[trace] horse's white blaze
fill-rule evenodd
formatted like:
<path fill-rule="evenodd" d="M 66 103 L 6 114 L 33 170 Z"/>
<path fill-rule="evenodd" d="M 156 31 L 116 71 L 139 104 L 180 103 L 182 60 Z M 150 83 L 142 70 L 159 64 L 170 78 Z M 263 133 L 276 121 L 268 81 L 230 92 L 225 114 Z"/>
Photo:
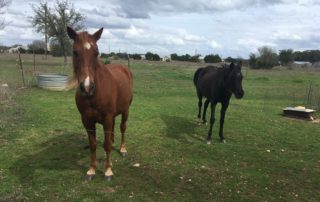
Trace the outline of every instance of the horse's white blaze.
<path fill-rule="evenodd" d="M 86 42 L 84 44 L 84 48 L 87 48 L 85 49 L 90 50 L 91 48 L 91 47 L 90 43 Z"/>
<path fill-rule="evenodd" d="M 113 172 L 112 172 L 111 168 L 107 168 L 107 170 L 105 172 L 105 176 L 113 176 Z"/>
<path fill-rule="evenodd" d="M 87 76 L 84 82 L 84 86 L 87 87 L 91 86 L 90 85 L 90 78 L 91 77 Z"/>
<path fill-rule="evenodd" d="M 87 175 L 95 175 L 95 171 L 92 167 L 87 171 Z"/>

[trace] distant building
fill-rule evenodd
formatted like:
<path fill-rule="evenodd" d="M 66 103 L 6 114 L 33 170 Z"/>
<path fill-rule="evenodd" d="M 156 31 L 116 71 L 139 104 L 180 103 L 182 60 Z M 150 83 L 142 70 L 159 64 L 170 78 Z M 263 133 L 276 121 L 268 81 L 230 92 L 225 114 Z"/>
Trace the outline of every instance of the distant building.
<path fill-rule="evenodd" d="M 293 63 L 297 65 L 301 65 L 312 66 L 312 63 L 307 61 L 294 61 Z"/>
<path fill-rule="evenodd" d="M 141 58 L 141 60 L 145 60 L 146 58 L 145 54 L 140 54 Z"/>
<path fill-rule="evenodd" d="M 171 57 L 169 56 L 165 56 L 161 58 L 161 61 L 167 62 L 171 61 Z"/>
<path fill-rule="evenodd" d="M 298 67 L 307 68 L 312 67 L 312 63 L 307 61 L 294 61 L 293 63 L 293 67 Z"/>
<path fill-rule="evenodd" d="M 19 49 L 21 48 L 26 50 L 27 48 L 21 45 L 16 45 L 12 47 L 7 51 L 10 53 L 18 53 Z"/>

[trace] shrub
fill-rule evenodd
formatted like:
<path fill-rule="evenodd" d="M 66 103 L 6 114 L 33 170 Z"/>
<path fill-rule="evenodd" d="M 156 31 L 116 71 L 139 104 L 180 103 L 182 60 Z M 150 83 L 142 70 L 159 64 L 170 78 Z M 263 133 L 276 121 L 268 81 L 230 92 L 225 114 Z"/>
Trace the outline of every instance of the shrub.
<path fill-rule="evenodd" d="M 204 59 L 205 63 L 218 63 L 222 61 L 219 55 L 217 54 L 213 55 L 215 54 L 211 54 L 206 56 L 205 57 Z"/>

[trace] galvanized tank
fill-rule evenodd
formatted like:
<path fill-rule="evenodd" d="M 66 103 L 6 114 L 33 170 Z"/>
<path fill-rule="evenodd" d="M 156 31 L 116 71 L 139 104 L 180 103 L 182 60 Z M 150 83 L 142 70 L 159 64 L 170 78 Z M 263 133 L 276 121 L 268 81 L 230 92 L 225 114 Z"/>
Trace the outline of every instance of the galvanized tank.
<path fill-rule="evenodd" d="M 39 87 L 51 90 L 59 91 L 64 90 L 68 82 L 68 76 L 63 74 L 51 73 L 42 73 L 38 75 L 37 76 L 37 82 Z"/>

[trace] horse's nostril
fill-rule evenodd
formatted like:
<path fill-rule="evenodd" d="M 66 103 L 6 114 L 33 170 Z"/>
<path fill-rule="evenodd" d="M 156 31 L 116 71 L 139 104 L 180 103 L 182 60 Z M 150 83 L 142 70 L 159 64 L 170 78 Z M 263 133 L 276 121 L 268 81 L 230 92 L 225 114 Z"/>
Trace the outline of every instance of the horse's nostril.
<path fill-rule="evenodd" d="M 85 92 L 85 87 L 83 82 L 81 82 L 79 86 L 81 91 L 84 92 Z"/>
<path fill-rule="evenodd" d="M 93 83 L 90 84 L 90 89 L 91 91 L 95 90 L 95 84 Z"/>

